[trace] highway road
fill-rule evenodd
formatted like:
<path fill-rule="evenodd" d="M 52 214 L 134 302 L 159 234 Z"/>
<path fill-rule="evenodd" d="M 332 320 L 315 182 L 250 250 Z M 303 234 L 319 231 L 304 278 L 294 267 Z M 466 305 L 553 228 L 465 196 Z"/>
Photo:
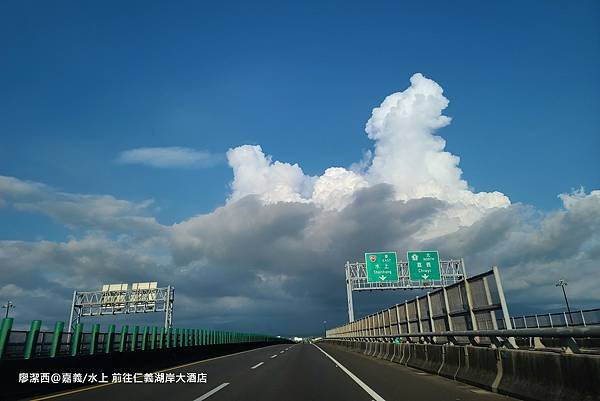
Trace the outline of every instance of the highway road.
<path fill-rule="evenodd" d="M 328 345 L 297 344 L 293 345 L 276 345 L 197 362 L 161 371 L 187 377 L 188 373 L 206 373 L 206 383 L 144 383 L 140 384 L 124 383 L 98 385 L 36 398 L 33 400 L 82 401 L 136 401 L 140 400 L 193 401 L 316 401 L 320 400 L 335 401 L 437 401 L 441 400 L 458 401 L 507 401 L 515 399 L 389 362 L 374 359 Z"/>

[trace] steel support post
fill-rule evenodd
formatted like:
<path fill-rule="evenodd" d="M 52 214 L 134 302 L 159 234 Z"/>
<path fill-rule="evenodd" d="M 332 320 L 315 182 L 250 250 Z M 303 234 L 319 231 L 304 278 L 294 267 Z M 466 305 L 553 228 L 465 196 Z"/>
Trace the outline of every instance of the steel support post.
<path fill-rule="evenodd" d="M 346 262 L 345 271 L 346 278 L 347 296 L 348 310 L 349 322 L 353 322 L 355 320 L 354 316 L 353 303 L 352 284 L 352 280 L 350 272 L 350 265 L 349 261 Z"/>
<path fill-rule="evenodd" d="M 76 299 L 77 291 L 74 291 L 73 294 L 71 308 L 70 315 L 68 323 L 68 333 L 71 333 L 73 328 L 73 319 L 75 311 L 75 303 Z M 77 319 L 77 323 L 79 323 L 79 319 Z"/>
<path fill-rule="evenodd" d="M 430 294 L 428 291 L 426 295 L 427 297 L 427 304 L 429 317 L 430 323 L 430 331 L 434 332 L 436 331 L 435 324 L 433 317 L 433 312 L 431 304 L 431 299 Z"/>
<path fill-rule="evenodd" d="M 492 305 L 493 303 L 490 290 L 489 288 L 489 284 L 487 279 L 488 277 L 487 276 L 482 278 L 483 283 L 486 297 L 487 305 Z M 496 321 L 495 311 L 489 311 L 492 324 L 492 329 L 497 330 L 498 328 L 497 319 Z M 487 326 L 486 329 L 488 329 Z"/>
<path fill-rule="evenodd" d="M 493 273 L 496 284 L 503 316 L 503 318 L 506 323 L 506 329 L 513 329 L 510 318 L 506 301 L 501 280 L 501 277 L 497 266 L 492 266 Z"/>
<path fill-rule="evenodd" d="M 443 296 L 444 300 L 445 310 L 448 328 L 449 331 L 453 331 L 453 324 L 450 313 L 450 308 L 449 304 L 448 295 L 446 288 L 442 288 Z"/>
<path fill-rule="evenodd" d="M 492 268 L 495 281 L 502 311 L 504 321 L 507 322 L 505 329 L 509 330 L 513 328 L 511 322 L 505 297 L 501 280 L 501 277 L 497 266 L 493 266 Z M 508 337 L 507 341 L 510 347 L 514 348 L 518 348 L 516 341 L 514 337 Z"/>
<path fill-rule="evenodd" d="M 398 330 L 398 334 L 401 334 L 402 332 L 402 327 L 400 321 L 399 309 L 399 305 L 397 303 L 395 307 L 396 315 Z"/>
<path fill-rule="evenodd" d="M 410 317 L 409 313 L 408 302 L 409 301 L 405 300 L 405 305 L 404 303 L 406 317 L 407 329 L 408 333 L 411 334 L 412 332 L 410 321 Z"/>
<path fill-rule="evenodd" d="M 465 290 L 467 298 L 467 303 L 468 313 L 470 317 L 472 324 L 472 326 L 471 330 L 478 330 L 478 325 L 477 320 L 475 314 L 473 310 L 473 304 L 472 295 L 470 287 L 470 285 L 467 279 L 465 279 L 464 282 L 465 286 Z"/>
<path fill-rule="evenodd" d="M 424 332 L 422 325 L 421 318 L 422 318 L 421 314 L 421 310 L 419 301 L 419 297 L 417 296 L 414 301 L 415 302 L 416 314 L 417 314 L 418 332 L 420 333 Z"/>

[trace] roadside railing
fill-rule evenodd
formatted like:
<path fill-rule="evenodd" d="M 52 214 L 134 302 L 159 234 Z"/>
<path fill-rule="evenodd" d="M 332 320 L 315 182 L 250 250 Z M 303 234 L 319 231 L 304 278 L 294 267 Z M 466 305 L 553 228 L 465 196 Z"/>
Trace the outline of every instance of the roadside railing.
<path fill-rule="evenodd" d="M 134 326 L 130 329 L 128 325 L 122 326 L 120 332 L 116 332 L 116 325 L 110 325 L 107 332 L 100 332 L 100 324 L 92 325 L 90 332 L 84 332 L 84 324 L 77 324 L 72 333 L 63 332 L 65 322 L 56 322 L 54 331 L 40 331 L 42 321 L 34 320 L 29 331 L 12 330 L 13 318 L 4 318 L 0 327 L 0 359 L 52 358 L 62 356 L 70 356 L 91 355 L 116 352 L 128 352 L 207 345 L 261 342 L 280 342 L 281 338 L 259 334 L 199 329 L 152 327 L 144 327 Z"/>
<path fill-rule="evenodd" d="M 527 315 L 511 317 L 512 328 L 542 328 L 565 327 L 589 326 L 600 325 L 600 307 L 595 309 L 577 310 L 578 311 L 539 314 Z M 504 327 L 503 322 L 499 322 L 498 327 Z"/>
<path fill-rule="evenodd" d="M 362 335 L 358 336 L 346 335 L 328 336 L 323 340 L 338 340 L 372 342 L 397 342 L 402 341 L 414 343 L 433 344 L 471 345 L 498 348 L 518 349 L 522 347 L 537 349 L 543 349 L 548 347 L 559 346 L 564 353 L 581 353 L 581 348 L 578 341 L 587 340 L 600 340 L 600 327 L 542 328 L 501 330 L 480 330 L 407 333 L 388 335 Z"/>

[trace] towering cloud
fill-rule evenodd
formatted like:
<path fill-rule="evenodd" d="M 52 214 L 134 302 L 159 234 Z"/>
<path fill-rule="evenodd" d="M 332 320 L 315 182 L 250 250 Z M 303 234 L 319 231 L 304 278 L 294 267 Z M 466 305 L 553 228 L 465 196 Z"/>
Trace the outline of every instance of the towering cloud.
<path fill-rule="evenodd" d="M 471 224 L 482 216 L 487 210 L 509 206 L 510 200 L 500 192 L 485 192 L 475 193 L 470 190 L 466 181 L 461 178 L 462 172 L 458 166 L 460 158 L 445 151 L 445 140 L 435 134 L 436 130 L 448 125 L 452 119 L 442 114 L 449 102 L 443 94 L 443 89 L 435 82 L 418 73 L 411 77 L 409 89 L 387 96 L 378 108 L 373 109 L 372 114 L 366 125 L 366 134 L 375 142 L 372 160 L 363 160 L 362 169 L 354 171 L 341 167 L 328 168 L 319 178 L 305 175 L 299 166 L 272 160 L 272 156 L 266 156 L 260 146 L 245 145 L 229 150 L 227 157 L 234 174 L 231 201 L 250 194 L 257 195 L 266 203 L 283 202 L 301 202 L 314 203 L 326 209 L 341 210 L 351 202 L 357 190 L 382 183 L 393 185 L 396 200 L 422 199 L 428 197 L 446 201 L 452 205 L 445 213 L 437 226 L 436 234 L 452 231 L 463 225 Z"/>

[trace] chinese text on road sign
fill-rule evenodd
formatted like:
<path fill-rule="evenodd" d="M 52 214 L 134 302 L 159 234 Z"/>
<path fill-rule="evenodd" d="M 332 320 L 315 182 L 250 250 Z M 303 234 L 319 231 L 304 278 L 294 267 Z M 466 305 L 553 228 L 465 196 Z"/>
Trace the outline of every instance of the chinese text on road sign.
<path fill-rule="evenodd" d="M 409 274 L 410 280 L 417 281 L 421 281 L 440 280 L 440 275 L 439 256 L 437 251 L 418 251 L 420 252 L 409 251 L 407 253 L 407 257 L 409 269 Z"/>
<path fill-rule="evenodd" d="M 374 282 L 398 282 L 397 260 L 395 252 L 379 252 L 377 253 L 365 253 L 365 259 L 367 274 L 367 282 L 371 283 Z"/>

